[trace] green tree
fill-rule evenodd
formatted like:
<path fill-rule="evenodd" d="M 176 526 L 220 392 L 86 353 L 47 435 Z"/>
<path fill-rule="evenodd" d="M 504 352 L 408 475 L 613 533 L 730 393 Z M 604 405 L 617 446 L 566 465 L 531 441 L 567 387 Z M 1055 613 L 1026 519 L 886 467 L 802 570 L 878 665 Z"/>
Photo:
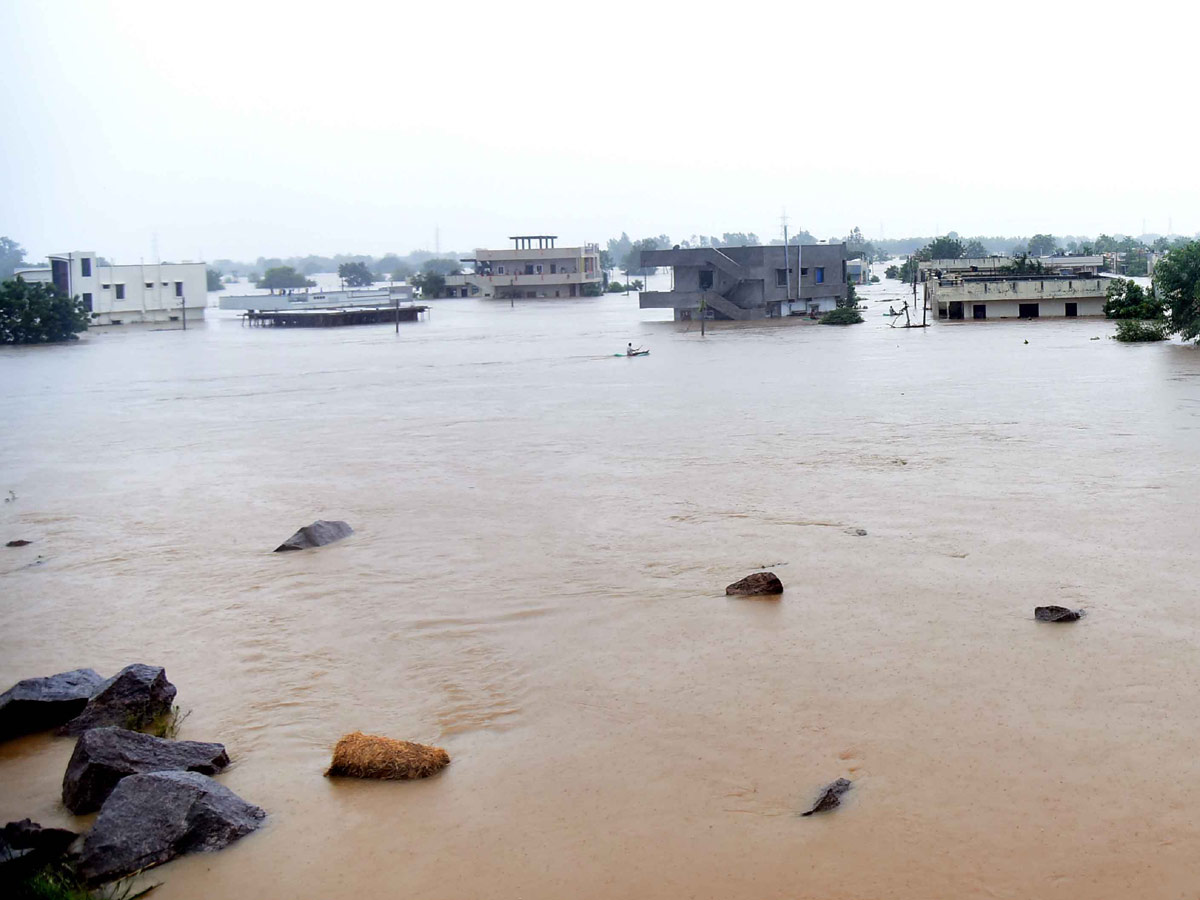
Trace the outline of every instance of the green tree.
<path fill-rule="evenodd" d="M 970 239 L 963 244 L 963 256 L 966 258 L 979 258 L 988 256 L 985 246 L 977 239 Z"/>
<path fill-rule="evenodd" d="M 924 261 L 936 259 L 958 259 L 964 257 L 964 245 L 957 237 L 947 236 L 936 238 L 917 254 Z"/>
<path fill-rule="evenodd" d="M 1157 264 L 1154 277 L 1154 285 L 1158 296 L 1169 307 L 1172 328 L 1186 340 L 1194 340 L 1200 343 L 1200 241 L 1192 241 L 1171 251 Z"/>
<path fill-rule="evenodd" d="M 1164 319 L 1123 319 L 1118 322 L 1114 337 L 1117 341 L 1130 343 L 1141 342 L 1154 342 L 1168 339 L 1171 332 L 1171 324 Z"/>
<path fill-rule="evenodd" d="M 279 266 L 267 269 L 257 284 L 259 288 L 268 288 L 272 293 L 276 290 L 282 290 L 317 286 L 316 283 L 310 280 L 290 266 Z"/>
<path fill-rule="evenodd" d="M 18 278 L 0 283 L 0 344 L 26 344 L 56 342 L 75 340 L 77 332 L 87 331 L 89 318 L 82 300 L 77 297 L 71 298 L 49 283 L 28 283 Z"/>
<path fill-rule="evenodd" d="M 386 273 L 392 281 L 404 281 L 411 277 L 416 271 L 412 265 L 394 253 L 387 254 L 379 260 L 376 266 L 376 271 L 382 275 Z M 381 276 L 378 280 L 384 280 Z"/>
<path fill-rule="evenodd" d="M 819 321 L 819 324 L 832 325 L 844 325 L 860 323 L 864 321 L 861 315 L 857 310 L 845 307 L 841 307 L 824 314 Z"/>
<path fill-rule="evenodd" d="M 16 268 L 25 265 L 25 250 L 17 243 L 8 237 L 0 237 L 0 280 L 5 280 L 11 278 Z"/>
<path fill-rule="evenodd" d="M 440 297 L 445 289 L 445 276 L 435 271 L 423 271 L 411 277 L 411 284 L 420 290 L 421 296 L 426 299 Z"/>
<path fill-rule="evenodd" d="M 207 291 L 212 292 L 220 291 L 226 289 L 222 280 L 222 272 L 212 268 L 206 268 L 206 287 Z"/>
<path fill-rule="evenodd" d="M 339 278 L 347 287 L 367 287 L 373 283 L 374 277 L 364 262 L 347 262 L 339 265 L 337 271 Z"/>
<path fill-rule="evenodd" d="M 421 267 L 422 272 L 428 274 L 437 274 L 442 276 L 446 276 L 460 274 L 462 270 L 460 262 L 456 259 L 439 257 L 426 260 Z"/>
<path fill-rule="evenodd" d="M 893 264 L 887 267 L 885 271 L 885 277 L 889 279 L 898 279 L 900 276 L 900 267 Z"/>
<path fill-rule="evenodd" d="M 1120 278 L 1111 280 L 1106 290 L 1106 302 L 1103 310 L 1108 319 L 1153 319 L 1162 318 L 1165 310 L 1162 302 L 1155 298 L 1153 291 L 1148 295 L 1144 289 L 1134 281 Z"/>
<path fill-rule="evenodd" d="M 847 282 L 847 289 L 845 297 L 837 299 L 837 307 L 843 309 L 856 309 L 858 300 L 854 284 Z"/>
<path fill-rule="evenodd" d="M 1027 249 L 1028 254 L 1033 257 L 1052 256 L 1057 252 L 1058 248 L 1057 242 L 1053 235 L 1039 233 L 1030 238 L 1028 242 Z"/>

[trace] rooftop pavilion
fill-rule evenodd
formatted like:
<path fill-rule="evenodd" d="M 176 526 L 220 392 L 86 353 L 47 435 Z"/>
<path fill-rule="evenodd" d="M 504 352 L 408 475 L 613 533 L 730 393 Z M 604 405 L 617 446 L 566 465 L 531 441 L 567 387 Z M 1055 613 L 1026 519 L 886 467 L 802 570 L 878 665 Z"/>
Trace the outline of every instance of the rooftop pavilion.
<path fill-rule="evenodd" d="M 550 249 L 555 247 L 556 235 L 526 235 L 522 236 L 510 236 L 509 239 L 514 241 L 514 249 L 535 249 L 534 243 L 536 240 L 536 249 Z"/>

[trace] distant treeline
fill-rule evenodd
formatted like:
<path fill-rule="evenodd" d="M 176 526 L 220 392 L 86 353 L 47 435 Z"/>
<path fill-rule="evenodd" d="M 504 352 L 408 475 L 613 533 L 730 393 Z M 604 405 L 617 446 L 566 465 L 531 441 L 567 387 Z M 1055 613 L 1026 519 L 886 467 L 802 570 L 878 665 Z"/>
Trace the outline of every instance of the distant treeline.
<path fill-rule="evenodd" d="M 313 255 L 269 258 L 260 256 L 252 262 L 227 259 L 214 259 L 209 265 L 218 273 L 231 277 L 245 276 L 253 280 L 271 270 L 288 268 L 303 276 L 335 272 L 348 264 L 362 264 L 378 281 L 405 280 L 422 271 L 436 271 L 442 274 L 451 274 L 461 271 L 460 254 L 453 252 L 434 253 L 426 251 L 414 251 L 407 254 L 389 253 L 377 257 L 365 254 L 339 254 L 331 256 Z"/>

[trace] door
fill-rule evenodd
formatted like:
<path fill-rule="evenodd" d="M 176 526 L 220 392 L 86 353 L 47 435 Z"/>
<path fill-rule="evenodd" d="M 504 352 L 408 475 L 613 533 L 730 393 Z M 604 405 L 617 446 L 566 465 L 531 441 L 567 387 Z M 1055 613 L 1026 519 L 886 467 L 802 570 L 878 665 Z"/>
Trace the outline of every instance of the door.
<path fill-rule="evenodd" d="M 986 304 L 975 304 L 973 307 L 973 318 L 976 320 L 982 320 L 986 319 Z"/>
<path fill-rule="evenodd" d="M 951 301 L 949 304 L 949 314 L 948 318 L 952 320 L 962 320 L 964 317 L 964 305 L 963 301 Z"/>
<path fill-rule="evenodd" d="M 1039 303 L 1021 303 L 1019 306 L 1019 318 L 1039 318 Z"/>
<path fill-rule="evenodd" d="M 1077 302 L 1067 302 L 1065 305 L 1065 313 L 1066 317 L 1077 317 L 1078 314 L 1077 309 Z"/>

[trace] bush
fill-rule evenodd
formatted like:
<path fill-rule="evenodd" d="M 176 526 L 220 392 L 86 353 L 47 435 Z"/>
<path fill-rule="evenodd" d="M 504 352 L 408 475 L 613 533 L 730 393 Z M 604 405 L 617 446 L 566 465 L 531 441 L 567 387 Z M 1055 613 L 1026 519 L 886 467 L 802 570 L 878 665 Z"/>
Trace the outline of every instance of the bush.
<path fill-rule="evenodd" d="M 76 333 L 88 330 L 88 312 L 81 299 L 69 297 L 49 283 L 28 283 L 18 278 L 0 283 L 0 344 L 30 344 L 76 340 Z"/>
<path fill-rule="evenodd" d="M 880 283 L 881 279 L 876 275 L 872 275 L 870 278 L 870 283 L 875 284 Z"/>
<path fill-rule="evenodd" d="M 1122 342 L 1154 342 L 1168 339 L 1172 330 L 1169 322 L 1164 319 L 1123 319 L 1118 321 L 1116 330 L 1115 339 Z"/>
<path fill-rule="evenodd" d="M 1163 314 L 1163 304 L 1155 298 L 1153 289 L 1149 294 L 1139 285 L 1131 280 L 1117 278 L 1111 281 L 1106 289 L 1105 316 L 1112 319 L 1160 319 Z"/>
<path fill-rule="evenodd" d="M 608 285 L 607 291 L 611 293 L 622 293 L 625 289 L 621 282 L 617 281 L 611 281 Z"/>
<path fill-rule="evenodd" d="M 860 323 L 864 321 L 862 317 L 856 309 L 843 307 L 828 312 L 819 319 L 819 324 L 832 325 L 846 325 Z"/>
<path fill-rule="evenodd" d="M 588 297 L 597 297 L 602 295 L 604 291 L 601 285 L 597 283 L 586 283 L 581 286 L 581 296 Z"/>

